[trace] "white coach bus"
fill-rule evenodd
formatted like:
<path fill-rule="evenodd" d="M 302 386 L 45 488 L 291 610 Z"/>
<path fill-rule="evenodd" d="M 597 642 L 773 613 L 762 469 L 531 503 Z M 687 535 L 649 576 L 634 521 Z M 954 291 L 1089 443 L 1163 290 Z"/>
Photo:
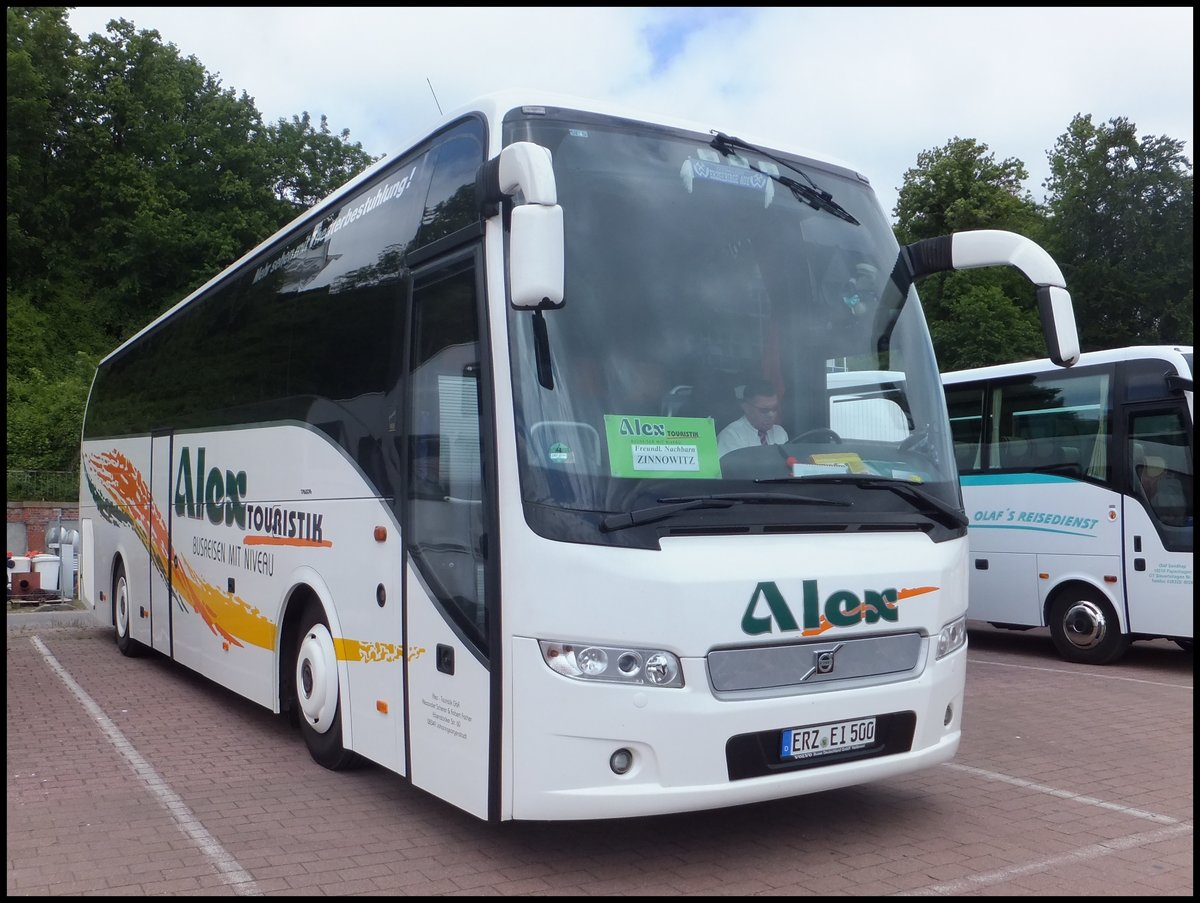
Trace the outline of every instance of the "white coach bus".
<path fill-rule="evenodd" d="M 1068 372 L 1043 359 L 943 374 L 970 531 L 970 618 L 1016 629 L 1048 627 L 1058 653 L 1068 661 L 1101 664 L 1117 661 L 1133 639 L 1169 638 L 1190 652 L 1193 640 L 1193 347 L 1140 346 L 1085 353 Z"/>
<path fill-rule="evenodd" d="M 914 280 L 944 269 L 1013 264 L 1036 286 L 1051 356 L 1070 365 L 1079 351 L 1061 272 L 1036 244 L 1006 232 L 962 233 L 901 248 L 866 178 L 844 166 L 699 128 L 542 97 L 491 96 L 446 118 L 439 128 L 360 175 L 177 304 L 100 363 L 82 430 L 83 592 L 128 655 L 151 648 L 274 711 L 292 713 L 315 761 L 335 770 L 363 758 L 488 821 L 624 817 L 743 804 L 889 778 L 949 760 L 959 745 L 965 675 L 967 534 L 939 374 Z M 825 381 L 832 359 L 856 370 L 903 373 L 904 437 L 843 441 L 830 427 Z M 717 431 L 740 415 L 738 389 L 754 377 L 771 381 L 789 442 L 717 453 Z"/>

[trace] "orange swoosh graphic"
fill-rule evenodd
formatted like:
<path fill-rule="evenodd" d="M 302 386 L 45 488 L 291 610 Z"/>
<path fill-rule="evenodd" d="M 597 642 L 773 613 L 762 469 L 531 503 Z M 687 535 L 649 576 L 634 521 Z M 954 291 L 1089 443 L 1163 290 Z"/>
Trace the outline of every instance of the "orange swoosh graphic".
<path fill-rule="evenodd" d="M 904 588 L 899 590 L 897 594 L 897 601 L 915 596 L 937 591 L 941 588 L 934 586 L 925 586 L 914 588 Z"/>
<path fill-rule="evenodd" d="M 172 569 L 168 570 L 172 549 L 164 517 L 154 504 L 150 490 L 141 474 L 128 458 L 116 450 L 86 457 L 89 472 L 121 514 L 147 550 L 153 565 L 166 583 L 169 572 L 172 592 L 176 599 L 198 613 L 214 635 L 235 646 L 251 645 L 274 651 L 276 628 L 274 624 L 246 600 L 217 588 L 203 580 L 185 558 L 177 558 Z"/>
<path fill-rule="evenodd" d="M 243 538 L 243 545 L 265 545 L 316 548 L 330 548 L 334 544 L 329 540 L 314 540 L 269 536 L 256 536 L 248 535 Z"/>
<path fill-rule="evenodd" d="M 934 586 L 925 586 L 914 588 L 903 588 L 897 591 L 897 602 L 885 601 L 889 609 L 896 609 L 900 600 L 938 591 L 941 588 Z M 819 636 L 834 627 L 824 614 L 821 614 L 818 628 L 810 628 L 802 631 L 801 636 Z M 847 615 L 857 613 L 864 616 L 868 608 L 863 602 L 856 609 L 847 611 Z"/>
<path fill-rule="evenodd" d="M 247 644 L 274 652 L 277 626 L 252 604 L 238 596 L 221 590 L 202 579 L 186 558 L 177 559 L 172 570 L 168 570 L 172 548 L 165 519 L 153 502 L 152 494 L 143 477 L 129 459 L 116 450 L 85 457 L 89 486 L 103 517 L 114 524 L 130 526 L 150 555 L 153 565 L 166 582 L 168 572 L 173 595 L 184 610 L 189 606 L 202 618 L 213 634 L 232 646 L 243 647 Z M 392 662 L 406 657 L 410 662 L 428 650 L 420 646 L 409 649 L 396 644 L 343 639 L 334 640 L 339 659 L 364 662 Z M 246 536 L 245 545 L 269 545 L 303 547 L 332 547 L 332 541 L 303 540 L 278 537 Z"/>

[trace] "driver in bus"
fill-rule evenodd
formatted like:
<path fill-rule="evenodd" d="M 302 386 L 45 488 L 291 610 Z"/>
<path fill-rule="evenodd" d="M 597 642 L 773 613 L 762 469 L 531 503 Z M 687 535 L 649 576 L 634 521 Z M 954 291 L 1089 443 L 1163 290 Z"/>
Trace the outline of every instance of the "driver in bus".
<path fill-rule="evenodd" d="M 780 414 L 780 402 L 777 390 L 768 380 L 755 379 L 744 385 L 741 397 L 742 417 L 726 426 L 718 435 L 718 453 L 723 455 L 736 449 L 758 445 L 778 445 L 788 442 L 788 433 L 778 422 Z"/>

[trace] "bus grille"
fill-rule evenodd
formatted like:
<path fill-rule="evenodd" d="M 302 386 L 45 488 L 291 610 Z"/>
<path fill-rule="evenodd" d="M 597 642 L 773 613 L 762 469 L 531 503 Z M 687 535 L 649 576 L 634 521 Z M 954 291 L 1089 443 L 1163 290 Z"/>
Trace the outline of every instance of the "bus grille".
<path fill-rule="evenodd" d="M 747 648 L 713 650 L 707 657 L 710 682 L 715 693 L 736 693 L 744 691 L 765 691 L 786 689 L 792 692 L 819 689 L 832 682 L 854 682 L 865 686 L 917 677 L 923 667 L 925 639 L 916 632 L 842 640 L 825 640 Z"/>

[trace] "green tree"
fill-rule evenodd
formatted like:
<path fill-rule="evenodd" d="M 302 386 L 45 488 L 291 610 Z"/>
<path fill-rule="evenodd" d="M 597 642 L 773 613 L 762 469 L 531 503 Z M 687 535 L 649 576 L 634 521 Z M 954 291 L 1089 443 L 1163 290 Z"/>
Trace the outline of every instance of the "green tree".
<path fill-rule="evenodd" d="M 271 194 L 271 152 L 267 134 L 249 96 L 222 88 L 194 57 L 182 58 L 174 46 L 162 44 L 156 31 L 137 31 L 129 21 L 111 21 L 106 35 L 92 34 L 80 59 L 80 114 L 64 161 L 72 177 L 76 251 L 99 298 L 116 311 L 113 328 L 120 337 L 150 320 L 278 227 L 289 212 Z"/>
<path fill-rule="evenodd" d="M 959 231 L 983 229 L 1005 229 L 1037 239 L 1044 229 L 1044 220 L 1029 193 L 1022 187 L 1029 173 L 1016 157 L 998 161 L 985 144 L 956 136 L 943 147 L 919 153 L 916 167 L 906 171 L 895 210 L 897 239 L 903 244 Z M 923 280 L 919 288 L 941 370 L 950 370 L 1039 357 L 1045 354 L 1033 287 L 1020 273 L 1003 267 L 934 275 Z"/>
<path fill-rule="evenodd" d="M 1077 115 L 1049 154 L 1050 176 L 1045 184 L 1051 228 L 1045 244 L 1061 265 L 1073 298 L 1083 347 L 1090 350 L 1145 343 L 1191 343 L 1193 330 L 1193 200 L 1191 163 L 1183 154 L 1183 142 L 1160 136 L 1138 137 L 1135 125 L 1123 117 L 1095 126 L 1090 116 Z"/>
<path fill-rule="evenodd" d="M 343 129 L 337 136 L 332 133 L 325 115 L 320 115 L 320 130 L 313 128 L 310 114 L 306 111 L 290 120 L 281 119 L 268 128 L 275 172 L 274 193 L 279 201 L 290 204 L 295 212 L 314 205 L 374 161 L 358 144 L 349 144 L 349 129 Z"/>
<path fill-rule="evenodd" d="M 139 31 L 127 20 L 110 21 L 105 32 L 80 41 L 67 26 L 67 7 L 9 7 L 7 156 L 8 462 L 13 469 L 71 469 L 76 463 L 84 402 L 95 364 L 103 355 L 372 161 L 345 129 L 334 135 L 322 115 L 318 132 L 307 115 L 267 127 L 249 95 L 225 88 L 193 57 L 184 57 L 153 30 Z"/>
<path fill-rule="evenodd" d="M 65 264 L 55 253 L 54 238 L 68 220 L 58 183 L 58 168 L 71 118 L 71 100 L 74 84 L 74 63 L 79 43 L 66 22 L 66 8 L 10 7 L 7 11 L 7 130 L 6 134 L 7 202 L 7 281 L 27 286 L 36 280 L 47 281 L 55 267 Z"/>

